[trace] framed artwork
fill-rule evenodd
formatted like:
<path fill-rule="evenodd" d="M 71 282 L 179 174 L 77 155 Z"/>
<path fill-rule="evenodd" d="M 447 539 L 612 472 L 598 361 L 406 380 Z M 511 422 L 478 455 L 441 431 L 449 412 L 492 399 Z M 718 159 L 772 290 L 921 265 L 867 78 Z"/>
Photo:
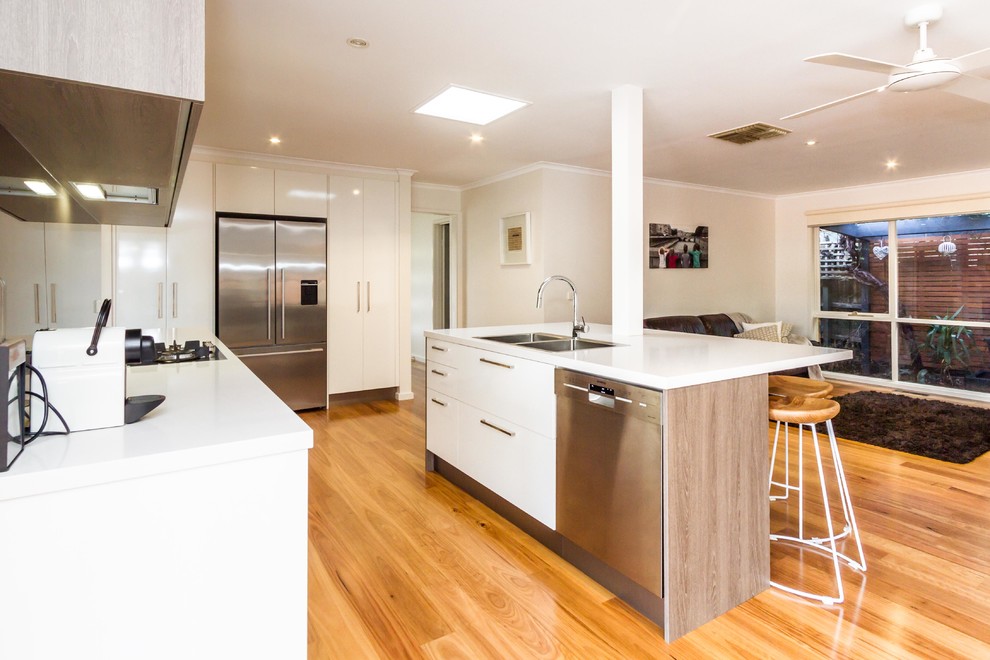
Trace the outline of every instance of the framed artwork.
<path fill-rule="evenodd" d="M 530 212 L 524 212 L 500 218 L 500 245 L 501 265 L 525 265 L 531 262 Z"/>
<path fill-rule="evenodd" d="M 649 234 L 648 261 L 650 269 L 685 268 L 707 268 L 709 261 L 709 226 L 697 226 L 693 231 L 675 228 L 668 224 L 649 223 Z"/>

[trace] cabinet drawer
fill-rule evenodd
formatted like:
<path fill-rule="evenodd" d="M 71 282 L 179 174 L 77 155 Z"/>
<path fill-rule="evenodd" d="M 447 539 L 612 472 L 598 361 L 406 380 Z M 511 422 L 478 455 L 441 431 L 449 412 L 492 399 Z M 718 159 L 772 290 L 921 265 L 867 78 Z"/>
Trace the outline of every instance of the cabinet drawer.
<path fill-rule="evenodd" d="M 426 446 L 428 450 L 455 466 L 458 466 L 458 411 L 459 403 L 454 399 L 436 391 L 428 389 L 426 403 Z"/>
<path fill-rule="evenodd" d="M 555 525 L 556 470 L 555 466 L 556 444 L 552 438 L 540 435 L 507 420 L 462 404 L 457 412 L 459 433 L 457 468 L 552 529 Z"/>
<path fill-rule="evenodd" d="M 467 348 L 457 344 L 432 338 L 427 338 L 426 351 L 426 357 L 428 362 L 432 361 L 452 367 L 458 367 L 461 354 Z"/>
<path fill-rule="evenodd" d="M 463 352 L 458 376 L 460 400 L 465 403 L 508 419 L 545 437 L 555 437 L 555 421 L 554 370 L 553 366 L 529 360 L 468 347 L 461 347 Z"/>
<path fill-rule="evenodd" d="M 454 367 L 450 366 L 431 360 L 426 365 L 427 388 L 448 395 L 452 397 L 459 398 L 458 382 L 458 369 Z"/>

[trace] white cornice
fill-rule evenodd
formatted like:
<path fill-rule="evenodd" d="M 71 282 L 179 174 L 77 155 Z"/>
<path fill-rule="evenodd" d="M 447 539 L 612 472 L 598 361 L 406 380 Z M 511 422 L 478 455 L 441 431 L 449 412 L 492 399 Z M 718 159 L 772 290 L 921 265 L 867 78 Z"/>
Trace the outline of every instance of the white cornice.
<path fill-rule="evenodd" d="M 266 154 L 200 146 L 194 146 L 191 153 L 194 158 L 226 163 L 280 166 L 293 169 L 300 168 L 325 172 L 330 171 L 363 175 L 387 176 L 393 178 L 397 176 L 414 174 L 415 170 L 392 168 L 386 168 L 316 160 L 303 158 Z"/>
<path fill-rule="evenodd" d="M 867 189 L 875 190 L 898 187 L 920 183 L 929 182 L 969 175 L 981 176 L 990 176 L 990 168 L 974 170 L 955 172 L 923 177 L 910 178 L 878 183 L 864 184 L 853 186 L 816 190 L 777 196 L 778 200 L 792 199 Z"/>
<path fill-rule="evenodd" d="M 434 190 L 446 192 L 461 192 L 462 188 L 458 186 L 442 184 L 420 182 L 412 181 L 412 187 L 415 188 L 427 190 Z"/>
<path fill-rule="evenodd" d="M 454 188 L 462 192 L 531 173 L 535 171 L 548 170 L 591 176 L 611 178 L 611 173 L 603 170 L 542 161 L 532 164 Z M 654 178 L 644 177 L 644 184 L 699 190 L 710 192 L 762 199 L 773 200 L 776 196 L 724 188 Z"/>

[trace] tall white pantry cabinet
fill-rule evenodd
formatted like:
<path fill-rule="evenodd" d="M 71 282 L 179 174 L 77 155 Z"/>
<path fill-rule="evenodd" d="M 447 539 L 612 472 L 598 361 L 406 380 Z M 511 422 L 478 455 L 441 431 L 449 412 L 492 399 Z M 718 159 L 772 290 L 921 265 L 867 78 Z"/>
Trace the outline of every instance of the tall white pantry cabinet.
<path fill-rule="evenodd" d="M 167 228 L 114 226 L 114 325 L 157 331 L 159 340 L 168 341 L 174 328 L 198 328 L 208 332 L 213 330 L 214 302 L 214 219 L 213 164 L 208 162 L 191 160 L 188 165 L 171 225 Z"/>
<path fill-rule="evenodd" d="M 397 248 L 397 181 L 391 180 L 336 176 L 331 175 L 329 181 L 328 258 L 328 387 L 330 395 L 352 392 L 397 387 Z"/>

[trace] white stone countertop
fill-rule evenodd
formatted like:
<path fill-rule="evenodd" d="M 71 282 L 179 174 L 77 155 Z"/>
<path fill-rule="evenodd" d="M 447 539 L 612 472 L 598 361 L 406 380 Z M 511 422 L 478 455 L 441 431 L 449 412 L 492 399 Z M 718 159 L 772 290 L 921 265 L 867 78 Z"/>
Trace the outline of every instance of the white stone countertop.
<path fill-rule="evenodd" d="M 581 333 L 581 338 L 613 342 L 619 345 L 564 352 L 552 352 L 481 339 L 485 337 L 528 332 L 541 332 L 571 336 L 571 323 L 554 323 L 500 326 L 425 331 L 427 337 L 501 353 L 656 389 L 670 389 L 851 359 L 853 355 L 849 350 L 645 329 L 643 335 L 613 335 L 610 326 L 593 324 L 588 333 Z"/>
<path fill-rule="evenodd" d="M 178 338 L 214 341 L 227 359 L 172 364 L 126 367 L 126 395 L 165 394 L 165 402 L 136 423 L 117 427 L 77 432 L 64 436 L 44 436 L 29 444 L 8 472 L 0 473 L 0 501 L 103 483 L 262 457 L 313 447 L 313 430 L 269 390 L 232 352 L 208 333 L 183 334 Z M 12 442 L 7 449 L 12 455 L 21 449 Z"/>

